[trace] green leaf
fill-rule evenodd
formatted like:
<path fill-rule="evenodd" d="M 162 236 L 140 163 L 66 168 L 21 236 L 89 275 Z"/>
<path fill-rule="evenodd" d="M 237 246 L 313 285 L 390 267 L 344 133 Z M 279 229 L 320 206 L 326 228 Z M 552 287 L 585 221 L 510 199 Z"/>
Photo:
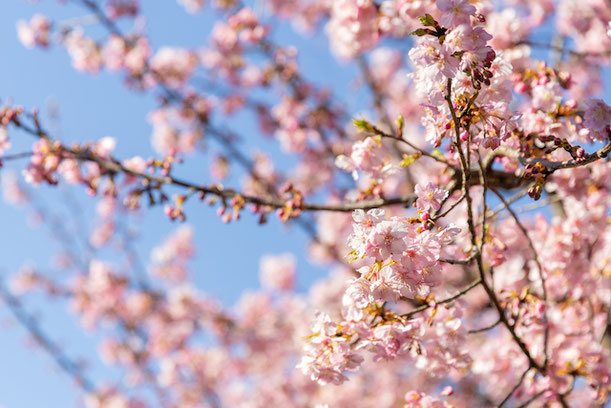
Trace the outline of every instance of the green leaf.
<path fill-rule="evenodd" d="M 418 18 L 424 26 L 429 26 L 436 27 L 439 25 L 438 24 L 433 17 L 429 14 L 425 14 L 425 16 L 422 16 L 418 17 Z"/>
<path fill-rule="evenodd" d="M 404 124 L 404 119 L 403 115 L 399 115 L 399 116 L 396 121 L 397 130 L 398 129 L 402 129 Z"/>
<path fill-rule="evenodd" d="M 444 158 L 442 153 L 437 149 L 434 149 L 431 153 L 431 155 L 440 159 L 442 159 Z"/>
<path fill-rule="evenodd" d="M 430 34 L 434 34 L 434 32 L 433 31 L 428 29 L 420 28 L 410 33 L 410 35 L 423 36 Z"/>
<path fill-rule="evenodd" d="M 353 123 L 359 130 L 368 131 L 373 131 L 373 127 L 369 122 L 362 118 L 358 119 L 353 119 Z"/>
<path fill-rule="evenodd" d="M 420 152 L 410 155 L 403 154 L 403 159 L 399 164 L 400 167 L 404 167 L 408 166 L 413 163 L 420 157 L 423 155 Z"/>

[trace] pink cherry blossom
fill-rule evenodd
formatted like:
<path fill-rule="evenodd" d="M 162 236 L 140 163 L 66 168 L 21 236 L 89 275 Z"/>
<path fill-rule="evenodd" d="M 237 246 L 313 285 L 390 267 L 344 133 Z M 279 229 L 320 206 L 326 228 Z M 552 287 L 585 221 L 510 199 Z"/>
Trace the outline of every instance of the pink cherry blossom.
<path fill-rule="evenodd" d="M 609 132 L 611 124 L 611 108 L 604 101 L 597 99 L 592 99 L 585 102 L 584 124 L 593 134 L 598 139 L 603 140 L 609 137 L 608 131 Z"/>
<path fill-rule="evenodd" d="M 443 26 L 448 27 L 456 26 L 462 23 L 469 23 L 469 16 L 472 15 L 476 12 L 476 8 L 470 4 L 465 0 L 437 0 L 436 4 L 438 8 L 442 13 L 440 21 Z"/>
<path fill-rule="evenodd" d="M 336 166 L 343 170 L 352 172 L 353 178 L 358 179 L 359 170 L 376 178 L 392 172 L 396 170 L 388 158 L 384 148 L 377 142 L 371 138 L 366 139 L 353 145 L 352 152 L 350 156 L 341 155 L 336 158 L 335 162 Z"/>
<path fill-rule="evenodd" d="M 194 54 L 187 50 L 167 47 L 163 47 L 157 51 L 151 59 L 151 69 L 155 71 L 161 78 L 174 86 L 176 86 L 186 81 L 195 69 L 197 64 L 197 60 Z"/>
<path fill-rule="evenodd" d="M 419 184 L 415 186 L 415 191 L 418 196 L 418 199 L 416 203 L 419 210 L 426 212 L 433 210 L 438 211 L 440 208 L 440 203 L 447 197 L 448 193 L 447 191 L 441 189 L 432 183 L 428 183 L 428 184 L 424 186 Z"/>
<path fill-rule="evenodd" d="M 262 257 L 260 263 L 260 278 L 264 287 L 271 289 L 282 290 L 289 290 L 293 288 L 295 281 L 296 268 L 294 255 L 290 254 L 283 254 L 276 256 L 271 256 L 271 255 Z"/>
<path fill-rule="evenodd" d="M 378 40 L 377 13 L 375 3 L 370 0 L 340 0 L 333 3 L 331 10 L 331 18 L 327 27 L 331 40 L 331 47 L 334 52 L 342 58 L 352 58 L 373 47 Z"/>
<path fill-rule="evenodd" d="M 69 32 L 64 39 L 64 43 L 72 59 L 72 63 L 75 69 L 81 71 L 85 71 L 93 73 L 97 73 L 103 66 L 103 62 L 100 49 L 97 43 L 92 39 L 86 36 L 84 32 L 80 29 L 76 29 Z"/>
<path fill-rule="evenodd" d="M 45 47 L 49 45 L 49 41 L 51 25 L 51 22 L 48 17 L 41 14 L 36 14 L 28 22 L 21 20 L 17 22 L 17 30 L 18 38 L 25 47 L 32 48 L 35 46 L 40 46 Z"/>
<path fill-rule="evenodd" d="M 187 226 L 182 226 L 160 246 L 156 247 L 151 254 L 152 262 L 151 273 L 156 276 L 173 281 L 179 281 L 186 277 L 186 263 L 194 254 L 195 249 L 193 245 L 193 230 Z"/>
<path fill-rule="evenodd" d="M 8 134 L 5 127 L 0 127 L 0 156 L 10 149 L 11 145 L 11 144 L 8 137 Z"/>

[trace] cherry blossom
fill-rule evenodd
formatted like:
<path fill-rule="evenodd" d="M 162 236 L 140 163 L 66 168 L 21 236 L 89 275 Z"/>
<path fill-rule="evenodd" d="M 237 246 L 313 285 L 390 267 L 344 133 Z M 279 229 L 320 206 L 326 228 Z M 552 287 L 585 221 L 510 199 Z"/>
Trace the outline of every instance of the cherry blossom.
<path fill-rule="evenodd" d="M 425 187 L 419 184 L 415 186 L 415 192 L 418 196 L 418 200 L 416 202 L 418 209 L 424 212 L 430 211 L 431 209 L 437 211 L 441 208 L 441 203 L 448 195 L 447 191 L 442 190 L 432 183 L 428 183 Z"/>
<path fill-rule="evenodd" d="M 524 1 L 410 0 L 272 0 L 246 5 L 234 0 L 179 0 L 166 6 L 186 18 L 206 8 L 202 29 L 186 44 L 168 43 L 152 29 L 167 22 L 150 19 L 147 6 L 135 0 L 75 1 L 44 6 L 45 13 L 17 22 L 16 36 L 26 48 L 66 48 L 64 60 L 86 80 L 95 75 L 114 78 L 146 105 L 148 135 L 122 134 L 111 116 L 99 102 L 99 134 L 91 135 L 69 126 L 61 133 L 38 108 L 20 106 L 19 96 L 0 95 L 0 175 L 5 201 L 26 214 L 32 226 L 46 226 L 54 242 L 47 251 L 31 250 L 34 262 L 20 263 L 6 288 L 0 281 L 0 298 L 15 320 L 78 386 L 78 404 L 89 407 L 383 407 L 430 408 L 507 406 L 598 407 L 608 404 L 611 388 L 609 315 L 611 232 L 609 218 L 611 109 L 605 93 L 611 50 L 611 9 L 601 0 Z M 56 299 L 97 343 L 88 360 L 99 361 L 118 376 L 103 376 L 76 360 L 55 338 L 63 338 L 29 312 L 30 301 Z M 281 243 L 258 237 L 258 230 L 282 225 Z M 231 270 L 233 258 L 257 252 L 241 271 Z M 299 245 L 287 246 L 292 236 L 300 236 Z M 234 291 L 216 293 L 219 283 Z M 258 280 L 243 279 L 247 273 L 258 273 Z M 245 237 L 249 251 L 236 246 Z M 15 260 L 8 247 L 7 268 Z M 226 245 L 229 256 L 216 251 Z"/>
<path fill-rule="evenodd" d="M 332 48 L 337 55 L 343 58 L 352 58 L 365 51 L 373 47 L 378 42 L 377 11 L 374 2 L 370 0 L 342 0 L 333 3 L 331 10 L 331 18 L 327 27 L 327 30 L 330 35 Z"/>
<path fill-rule="evenodd" d="M 40 46 L 45 47 L 49 45 L 49 39 L 51 24 L 51 22 L 47 16 L 40 14 L 36 14 L 28 22 L 21 20 L 17 22 L 17 31 L 19 39 L 25 47 L 32 48 L 35 46 Z"/>
<path fill-rule="evenodd" d="M 272 289 L 285 290 L 289 290 L 293 288 L 294 284 L 296 269 L 295 260 L 292 254 L 282 254 L 284 255 L 272 256 L 266 256 L 261 259 L 260 264 L 260 273 L 262 284 L 266 287 Z"/>

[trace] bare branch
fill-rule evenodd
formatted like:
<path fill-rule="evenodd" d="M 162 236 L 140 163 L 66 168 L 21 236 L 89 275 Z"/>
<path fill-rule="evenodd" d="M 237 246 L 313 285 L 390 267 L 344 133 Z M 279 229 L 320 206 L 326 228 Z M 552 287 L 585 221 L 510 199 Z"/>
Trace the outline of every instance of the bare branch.
<path fill-rule="evenodd" d="M 23 326 L 36 341 L 49 355 L 62 370 L 71 377 L 80 388 L 86 392 L 94 392 L 95 388 L 94 383 L 82 373 L 81 367 L 65 355 L 59 346 L 56 345 L 44 332 L 40 327 L 35 319 L 26 312 L 21 303 L 4 285 L 0 279 L 0 297 L 16 320 Z"/>
<path fill-rule="evenodd" d="M 513 387 L 507 395 L 501 402 L 497 407 L 497 408 L 501 408 L 511 397 L 518 388 L 520 387 L 524 380 L 528 372 L 530 371 L 531 367 L 528 367 L 522 374 L 519 379 L 518 383 Z"/>
<path fill-rule="evenodd" d="M 474 334 L 484 332 L 492 329 L 497 326 L 501 323 L 501 320 L 499 319 L 492 324 L 478 329 L 473 329 L 468 331 L 468 334 Z"/>
<path fill-rule="evenodd" d="M 501 201 L 514 220 L 526 239 L 530 250 L 536 264 L 542 288 L 543 300 L 545 304 L 544 315 L 544 357 L 543 368 L 547 367 L 548 357 L 548 348 L 549 328 L 547 312 L 549 307 L 547 291 L 546 286 L 546 282 L 542 266 L 539 260 L 537 252 L 531 239 L 526 229 L 519 219 L 516 213 L 511 208 L 503 196 L 495 189 L 491 187 L 490 189 Z"/>
<path fill-rule="evenodd" d="M 525 40 L 517 43 L 513 46 L 523 45 L 527 45 L 532 47 L 549 49 L 580 58 L 593 57 L 600 57 L 611 56 L 611 51 L 597 53 L 595 52 L 579 52 L 554 44 L 542 43 Z"/>
<path fill-rule="evenodd" d="M 464 295 L 477 286 L 482 283 L 481 279 L 477 279 L 466 287 L 461 290 L 454 295 L 451 296 L 440 301 L 435 302 L 436 305 L 449 303 Z M 428 304 L 426 304 L 415 308 L 415 309 L 401 315 L 401 317 L 405 318 L 409 318 L 416 314 L 426 310 L 432 307 Z"/>

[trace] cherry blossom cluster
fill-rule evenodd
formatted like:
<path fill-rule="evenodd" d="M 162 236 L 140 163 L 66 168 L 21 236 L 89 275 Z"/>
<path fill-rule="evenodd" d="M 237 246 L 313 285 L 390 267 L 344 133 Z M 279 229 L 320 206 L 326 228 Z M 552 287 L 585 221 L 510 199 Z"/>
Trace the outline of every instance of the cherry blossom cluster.
<path fill-rule="evenodd" d="M 421 348 L 425 332 L 423 323 L 420 319 L 406 320 L 394 312 L 382 313 L 382 322 L 374 325 L 370 317 L 380 313 L 380 303 L 396 302 L 401 298 L 427 298 L 431 288 L 439 283 L 442 266 L 439 261 L 442 245 L 447 244 L 461 231 L 452 225 L 436 233 L 420 226 L 417 218 L 394 217 L 386 220 L 383 210 L 357 211 L 353 215 L 354 231 L 349 238 L 351 258 L 370 261 L 358 269 L 359 277 L 352 280 L 342 298 L 342 322 L 333 322 L 327 314 L 319 313 L 312 325 L 312 334 L 308 338 L 304 356 L 299 365 L 303 372 L 320 383 L 342 383 L 346 378 L 342 372 L 356 370 L 364 360 L 356 351 L 363 349 L 374 354 L 374 361 L 391 359 L 407 352 L 426 354 Z M 439 208 L 439 202 L 446 196 L 435 191 L 435 187 L 427 186 L 428 191 L 417 186 L 417 191 L 424 191 L 423 196 L 419 200 L 418 207 L 425 212 L 431 206 Z M 440 324 L 439 332 L 453 331 L 452 342 L 458 341 L 461 324 L 459 317 Z M 448 349 L 447 345 L 438 343 L 436 339 L 430 339 L 431 355 L 425 358 L 432 371 L 436 370 L 434 361 L 435 352 Z M 456 367 L 468 360 L 455 358 Z"/>
<path fill-rule="evenodd" d="M 376 4 L 371 0 L 341 0 L 333 3 L 330 15 L 330 19 L 327 29 L 331 35 L 331 48 L 340 56 L 346 58 L 351 58 L 373 47 L 377 42 L 379 37 L 377 20 L 378 16 Z"/>
<path fill-rule="evenodd" d="M 49 45 L 49 39 L 51 26 L 51 22 L 45 15 L 37 14 L 28 21 L 20 20 L 17 24 L 17 31 L 19 39 L 23 45 L 29 48 L 33 48 L 35 46 L 40 46 L 45 47 Z"/>

